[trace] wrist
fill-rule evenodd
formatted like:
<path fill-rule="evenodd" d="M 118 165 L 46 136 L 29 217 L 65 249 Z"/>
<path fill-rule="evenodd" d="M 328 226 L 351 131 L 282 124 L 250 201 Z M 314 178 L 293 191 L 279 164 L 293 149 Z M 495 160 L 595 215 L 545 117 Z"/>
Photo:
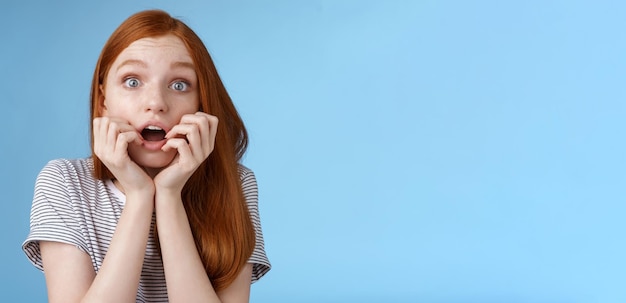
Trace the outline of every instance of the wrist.
<path fill-rule="evenodd" d="M 114 182 L 115 187 L 127 196 L 133 196 L 139 198 L 149 198 L 153 199 L 155 194 L 155 187 L 154 183 L 150 182 L 146 182 L 142 184 L 139 184 L 135 186 L 128 185 L 124 185 L 117 179 L 113 179 L 113 184 Z"/>
<path fill-rule="evenodd" d="M 178 204 L 182 204 L 182 191 L 174 189 L 166 188 L 158 188 L 156 191 L 154 200 L 156 205 L 167 204 L 167 205 Z"/>
<path fill-rule="evenodd" d="M 137 204 L 148 205 L 153 208 L 155 199 L 155 191 L 152 187 L 148 187 L 143 188 L 126 190 L 124 193 L 126 197 L 127 205 L 129 201 L 136 201 L 140 203 L 132 203 Z"/>

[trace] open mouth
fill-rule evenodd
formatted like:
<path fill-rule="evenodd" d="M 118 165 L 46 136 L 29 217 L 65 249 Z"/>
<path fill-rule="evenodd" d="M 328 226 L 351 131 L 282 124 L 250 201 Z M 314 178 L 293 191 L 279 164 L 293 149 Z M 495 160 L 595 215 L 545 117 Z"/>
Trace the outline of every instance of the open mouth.
<path fill-rule="evenodd" d="M 160 141 L 165 139 L 166 132 L 161 128 L 157 126 L 153 126 L 151 125 L 144 128 L 141 132 L 141 136 L 147 141 Z"/>

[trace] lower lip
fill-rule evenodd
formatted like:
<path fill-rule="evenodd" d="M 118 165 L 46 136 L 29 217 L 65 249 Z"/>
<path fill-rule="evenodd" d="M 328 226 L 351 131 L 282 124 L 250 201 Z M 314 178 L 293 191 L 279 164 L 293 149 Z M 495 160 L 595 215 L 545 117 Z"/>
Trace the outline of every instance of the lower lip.
<path fill-rule="evenodd" d="M 166 140 L 163 140 L 159 141 L 143 141 L 142 146 L 146 149 L 152 151 L 161 151 L 161 149 L 165 144 L 168 141 Z"/>

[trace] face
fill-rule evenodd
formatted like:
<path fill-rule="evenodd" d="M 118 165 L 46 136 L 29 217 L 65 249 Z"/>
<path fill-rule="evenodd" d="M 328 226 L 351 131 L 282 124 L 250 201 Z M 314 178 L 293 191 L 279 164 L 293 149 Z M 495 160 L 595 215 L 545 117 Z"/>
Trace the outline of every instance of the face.
<path fill-rule="evenodd" d="M 199 110 L 198 84 L 192 59 L 182 41 L 176 36 L 168 35 L 160 37 L 139 39 L 128 46 L 116 59 L 110 68 L 102 89 L 103 95 L 101 102 L 103 116 L 119 119 L 126 122 L 136 129 L 143 139 L 141 144 L 129 144 L 129 156 L 139 165 L 147 169 L 156 169 L 165 167 L 175 158 L 176 150 L 166 152 L 160 151 L 165 142 L 164 135 L 180 122 L 181 117 L 186 114 L 193 114 Z"/>

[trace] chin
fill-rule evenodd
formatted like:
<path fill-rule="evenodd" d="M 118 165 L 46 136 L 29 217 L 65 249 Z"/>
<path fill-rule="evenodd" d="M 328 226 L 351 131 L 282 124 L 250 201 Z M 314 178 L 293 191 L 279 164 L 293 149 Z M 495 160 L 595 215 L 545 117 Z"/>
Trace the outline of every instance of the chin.
<path fill-rule="evenodd" d="M 160 169 L 167 167 L 171 163 L 175 157 L 176 153 L 167 152 L 169 153 L 162 152 L 154 154 L 150 154 L 138 155 L 132 158 L 138 165 L 145 168 Z"/>

